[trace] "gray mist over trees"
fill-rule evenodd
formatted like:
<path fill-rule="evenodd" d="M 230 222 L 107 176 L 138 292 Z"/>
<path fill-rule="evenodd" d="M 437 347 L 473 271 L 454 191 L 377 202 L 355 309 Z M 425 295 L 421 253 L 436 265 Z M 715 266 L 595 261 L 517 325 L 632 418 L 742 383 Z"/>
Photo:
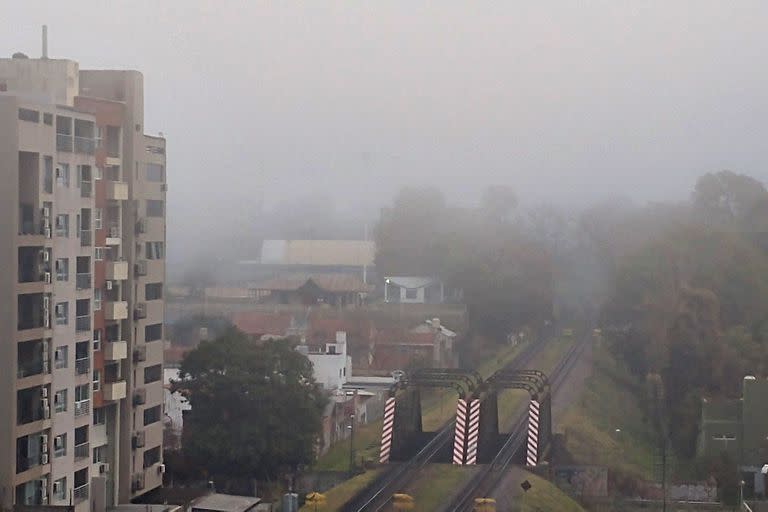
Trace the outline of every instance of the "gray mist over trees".
<path fill-rule="evenodd" d="M 40 24 L 49 24 L 50 55 L 75 57 L 85 67 L 123 67 L 141 69 L 146 79 L 147 131 L 163 131 L 168 137 L 168 243 L 172 273 L 194 256 L 231 259 L 255 254 L 259 237 L 357 237 L 402 186 L 435 186 L 461 207 L 479 204 L 482 191 L 489 184 L 511 185 L 524 208 L 546 202 L 574 209 L 604 197 L 627 196 L 638 202 L 686 199 L 698 175 L 727 168 L 762 178 L 767 167 L 763 125 L 768 111 L 768 69 L 761 65 L 768 47 L 766 2 L 548 2 L 543 4 L 511 2 L 368 3 L 346 2 L 74 2 L 60 3 L 29 1 L 3 4 L 0 43 L 8 56 L 15 51 L 38 55 Z M 327 217 L 339 221 L 328 234 Z M 100 20 L 81 29 L 84 18 Z"/>

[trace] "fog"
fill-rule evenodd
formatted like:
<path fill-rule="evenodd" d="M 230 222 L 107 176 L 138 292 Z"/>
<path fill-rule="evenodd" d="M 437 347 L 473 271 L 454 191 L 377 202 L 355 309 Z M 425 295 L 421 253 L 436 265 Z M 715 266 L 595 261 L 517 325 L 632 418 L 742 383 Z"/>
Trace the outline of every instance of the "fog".
<path fill-rule="evenodd" d="M 768 42 L 766 2 L 545 2 L 401 2 L 226 2 L 220 1 L 2 2 L 0 44 L 6 56 L 18 50 L 38 57 L 41 24 L 48 23 L 50 56 L 78 60 L 83 68 L 135 68 L 145 75 L 146 130 L 168 136 L 168 219 L 169 259 L 179 261 L 187 251 L 211 245 L 207 233 L 258 232 L 263 207 L 318 198 L 341 218 L 358 218 L 371 219 L 402 185 L 436 185 L 453 201 L 473 204 L 486 184 L 511 184 L 525 205 L 544 201 L 577 206 L 607 196 L 625 195 L 642 202 L 687 197 L 698 175 L 723 168 L 767 178 L 768 68 L 764 65 Z"/>

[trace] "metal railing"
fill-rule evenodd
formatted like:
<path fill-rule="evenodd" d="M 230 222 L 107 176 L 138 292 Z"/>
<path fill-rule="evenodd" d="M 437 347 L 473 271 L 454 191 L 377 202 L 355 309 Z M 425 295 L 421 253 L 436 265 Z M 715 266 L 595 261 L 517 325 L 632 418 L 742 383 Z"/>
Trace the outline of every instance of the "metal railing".
<path fill-rule="evenodd" d="M 90 360 L 89 356 L 84 358 L 76 359 L 75 366 L 76 374 L 79 375 L 90 373 Z"/>
<path fill-rule="evenodd" d="M 80 234 L 81 246 L 86 247 L 91 246 L 92 244 L 92 234 L 91 230 L 81 230 Z"/>
<path fill-rule="evenodd" d="M 75 487 L 73 491 L 73 500 L 77 503 L 87 500 L 89 497 L 89 484 L 85 484 L 78 487 Z"/>
<path fill-rule="evenodd" d="M 74 446 L 74 456 L 76 460 L 90 457 L 90 447 L 88 441 Z"/>
<path fill-rule="evenodd" d="M 108 228 L 108 236 L 111 238 L 120 238 L 120 229 L 119 225 L 110 225 Z"/>
<path fill-rule="evenodd" d="M 90 413 L 90 399 L 87 399 L 76 402 L 75 403 L 74 413 L 75 417 L 79 417 Z"/>
<path fill-rule="evenodd" d="M 76 153 L 94 154 L 96 145 L 94 138 L 74 136 L 74 149 Z"/>
<path fill-rule="evenodd" d="M 80 186 L 81 193 L 81 197 L 91 197 L 92 195 L 92 182 L 90 181 L 81 181 Z"/>
<path fill-rule="evenodd" d="M 65 152 L 73 152 L 73 138 L 71 134 L 65 134 L 57 133 L 57 150 Z"/>
<path fill-rule="evenodd" d="M 92 330 L 91 325 L 91 318 L 89 314 L 84 316 L 80 316 L 76 317 L 75 326 L 77 332 L 86 332 Z"/>
<path fill-rule="evenodd" d="M 87 290 L 91 288 L 91 273 L 76 273 L 76 290 Z"/>

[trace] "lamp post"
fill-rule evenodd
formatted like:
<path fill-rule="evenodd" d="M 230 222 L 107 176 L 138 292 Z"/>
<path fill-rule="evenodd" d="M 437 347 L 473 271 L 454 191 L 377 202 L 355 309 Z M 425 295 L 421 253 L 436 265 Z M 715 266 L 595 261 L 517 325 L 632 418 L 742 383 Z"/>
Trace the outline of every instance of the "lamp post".
<path fill-rule="evenodd" d="M 350 477 L 354 475 L 355 469 L 355 450 L 354 443 L 355 421 L 355 415 L 351 413 L 350 418 L 350 423 L 349 427 L 350 431 L 350 456 L 349 469 Z"/>

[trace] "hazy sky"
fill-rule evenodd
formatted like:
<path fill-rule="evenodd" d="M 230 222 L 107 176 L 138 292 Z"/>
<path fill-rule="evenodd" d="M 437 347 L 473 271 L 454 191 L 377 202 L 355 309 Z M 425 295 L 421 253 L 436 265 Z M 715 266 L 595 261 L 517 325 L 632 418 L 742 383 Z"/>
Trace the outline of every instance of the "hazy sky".
<path fill-rule="evenodd" d="M 768 2 L 642 1 L 623 2 L 403 1 L 296 2 L 156 1 L 3 1 L 0 8 L 0 47 L 7 56 L 17 50 L 40 56 L 40 25 L 48 23 L 50 56 L 78 60 L 83 68 L 135 68 L 145 73 L 146 128 L 168 136 L 169 233 L 187 233 L 213 223 L 232 227 L 235 212 L 252 210 L 255 198 L 275 199 L 311 192 L 332 195 L 341 207 L 380 206 L 403 184 L 437 184 L 452 198 L 473 201 L 488 183 L 511 183 L 525 199 L 563 201 L 622 194 L 643 200 L 687 197 L 697 174 L 724 168 L 768 178 Z"/>

